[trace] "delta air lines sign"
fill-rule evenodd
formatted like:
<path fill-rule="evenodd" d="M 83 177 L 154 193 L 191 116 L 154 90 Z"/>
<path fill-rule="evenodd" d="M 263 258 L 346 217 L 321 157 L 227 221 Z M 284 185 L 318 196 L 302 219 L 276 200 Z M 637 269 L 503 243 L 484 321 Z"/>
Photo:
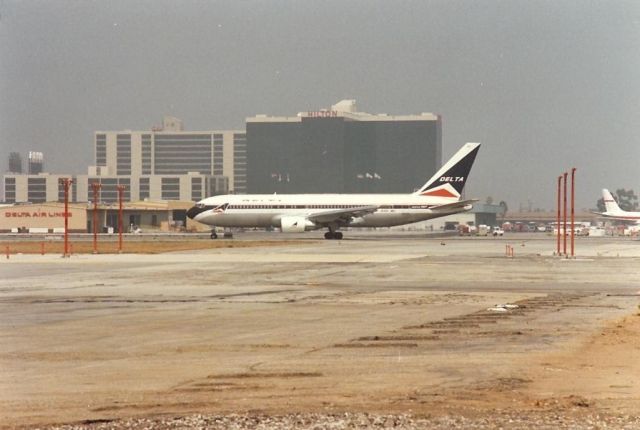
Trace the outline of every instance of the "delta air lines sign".
<path fill-rule="evenodd" d="M 43 212 L 45 211 L 35 211 L 31 212 L 27 211 L 5 211 L 5 218 L 65 218 L 65 212 L 51 211 Z M 72 217 L 72 212 L 67 212 L 68 217 Z"/>

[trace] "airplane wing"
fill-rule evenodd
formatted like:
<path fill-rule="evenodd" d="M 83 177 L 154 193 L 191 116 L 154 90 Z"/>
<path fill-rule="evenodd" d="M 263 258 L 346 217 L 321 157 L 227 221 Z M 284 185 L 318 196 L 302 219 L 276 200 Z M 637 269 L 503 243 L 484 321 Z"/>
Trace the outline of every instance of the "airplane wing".
<path fill-rule="evenodd" d="M 478 201 L 478 199 L 471 199 L 469 200 L 464 200 L 446 204 L 440 205 L 430 209 L 434 212 L 450 212 L 458 210 L 463 210 L 467 206 L 473 203 Z"/>
<path fill-rule="evenodd" d="M 326 224 L 334 222 L 338 222 L 342 224 L 348 224 L 351 220 L 351 218 L 364 216 L 375 212 L 378 208 L 378 206 L 363 206 L 354 208 L 333 210 L 316 213 L 307 216 L 308 219 L 313 222 L 319 224 Z"/>

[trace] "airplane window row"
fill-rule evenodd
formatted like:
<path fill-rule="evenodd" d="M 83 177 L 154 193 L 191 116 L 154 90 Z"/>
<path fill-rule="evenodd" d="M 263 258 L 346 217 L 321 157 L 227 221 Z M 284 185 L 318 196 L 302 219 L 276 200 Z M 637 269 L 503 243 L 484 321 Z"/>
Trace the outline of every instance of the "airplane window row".
<path fill-rule="evenodd" d="M 354 209 L 362 207 L 362 205 L 229 205 L 229 209 Z M 402 205 L 383 205 L 378 207 L 381 209 L 428 209 L 430 206 Z"/>
<path fill-rule="evenodd" d="M 228 209 L 349 209 L 358 208 L 362 205 L 230 205 Z"/>

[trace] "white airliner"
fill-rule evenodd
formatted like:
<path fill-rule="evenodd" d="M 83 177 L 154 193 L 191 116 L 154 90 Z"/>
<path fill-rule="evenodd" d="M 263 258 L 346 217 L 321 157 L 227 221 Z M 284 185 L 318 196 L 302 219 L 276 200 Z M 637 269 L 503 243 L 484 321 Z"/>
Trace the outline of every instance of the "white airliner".
<path fill-rule="evenodd" d="M 640 224 L 640 212 L 625 211 L 620 208 L 615 200 L 611 194 L 608 189 L 603 189 L 602 192 L 606 211 L 602 213 L 596 212 L 595 213 L 604 217 L 609 218 L 621 220 L 634 221 Z"/>
<path fill-rule="evenodd" d="M 386 227 L 412 223 L 471 210 L 474 200 L 460 200 L 462 191 L 480 146 L 480 143 L 467 143 L 423 186 L 417 191 L 411 194 L 272 194 L 222 195 L 206 198 L 200 201 L 186 213 L 188 217 L 194 220 L 214 227 L 210 237 L 217 238 L 215 227 L 278 227 L 283 232 L 299 232 L 327 228 L 325 239 L 342 239 L 343 235 L 338 230 L 343 227 Z"/>

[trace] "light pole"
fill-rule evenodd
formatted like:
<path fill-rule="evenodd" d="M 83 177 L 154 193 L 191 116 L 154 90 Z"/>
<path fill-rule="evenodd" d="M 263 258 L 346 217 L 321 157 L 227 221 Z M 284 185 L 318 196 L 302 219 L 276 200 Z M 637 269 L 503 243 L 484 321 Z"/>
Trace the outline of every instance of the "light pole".
<path fill-rule="evenodd" d="M 93 200 L 94 204 L 93 217 L 93 254 L 98 254 L 97 248 L 98 214 L 97 216 L 98 206 L 98 193 L 101 188 L 101 184 L 98 182 L 94 182 L 91 184 L 93 191 Z"/>
<path fill-rule="evenodd" d="M 117 185 L 118 196 L 119 204 L 119 214 L 118 218 L 119 230 L 118 253 L 122 253 L 122 245 L 123 223 L 123 192 L 125 189 L 125 185 Z"/>
<path fill-rule="evenodd" d="M 61 178 L 60 181 L 64 188 L 64 250 L 63 257 L 69 257 L 69 252 L 68 229 L 68 220 L 69 214 L 68 210 L 69 190 L 73 180 L 69 178 Z"/>
<path fill-rule="evenodd" d="M 563 252 L 566 257 L 567 255 L 567 231 L 566 233 L 567 227 L 567 181 L 568 173 L 564 171 L 563 176 L 563 182 L 564 180 L 563 187 Z"/>
<path fill-rule="evenodd" d="M 557 220 L 556 224 L 557 228 L 557 255 L 560 255 L 560 249 L 561 251 L 560 242 L 560 228 L 561 206 L 561 190 L 562 176 L 561 174 L 558 178 L 557 189 Z"/>
<path fill-rule="evenodd" d="M 574 231 L 575 198 L 575 175 L 576 169 L 574 166 L 571 170 L 571 256 L 574 257 L 574 250 L 575 252 L 574 243 Z"/>

